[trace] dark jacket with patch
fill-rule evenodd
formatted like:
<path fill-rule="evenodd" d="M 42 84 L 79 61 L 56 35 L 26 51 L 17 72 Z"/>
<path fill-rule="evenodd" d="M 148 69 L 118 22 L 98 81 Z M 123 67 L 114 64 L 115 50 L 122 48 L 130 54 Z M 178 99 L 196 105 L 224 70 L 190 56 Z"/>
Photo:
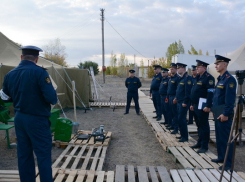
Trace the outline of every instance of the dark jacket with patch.
<path fill-rule="evenodd" d="M 159 88 L 159 94 L 162 95 L 167 95 L 167 91 L 169 78 L 168 76 L 163 78 Z"/>
<path fill-rule="evenodd" d="M 187 73 L 187 71 L 183 76 L 179 78 L 178 86 L 176 92 L 176 98 L 179 103 L 182 102 L 185 104 L 189 104 L 190 100 L 190 96 L 192 85 L 192 80 L 191 75 L 190 77 Z"/>
<path fill-rule="evenodd" d="M 214 88 L 215 82 L 214 77 L 210 74 L 206 72 L 204 72 L 203 75 L 199 75 L 199 73 L 196 77 L 196 79 L 193 84 L 191 91 L 191 104 L 198 104 L 200 98 L 205 98 L 207 99 L 207 103 L 206 106 L 210 108 L 211 108 L 212 104 L 213 93 L 212 89 Z"/>
<path fill-rule="evenodd" d="M 217 77 L 218 81 L 215 87 L 215 89 L 213 99 L 213 106 L 223 105 L 224 103 L 225 107 L 223 113 L 224 116 L 230 116 L 234 111 L 234 105 L 236 97 L 236 93 L 237 83 L 234 77 L 227 71 L 223 74 L 224 75 Z"/>
<path fill-rule="evenodd" d="M 153 76 L 152 83 L 151 81 L 150 93 L 152 93 L 152 91 L 157 92 L 159 91 L 160 84 L 162 80 L 162 76 L 160 72 L 159 74 Z"/>
<path fill-rule="evenodd" d="M 15 110 L 23 113 L 28 114 L 40 116 L 45 116 L 49 117 L 51 114 L 50 112 L 51 108 L 50 104 L 57 104 L 57 97 L 56 92 L 53 87 L 51 81 L 47 72 L 44 68 L 38 66 L 32 62 L 27 60 L 23 60 L 17 67 L 12 70 L 5 76 L 3 86 L 3 92 L 10 97 L 13 102 Z"/>
<path fill-rule="evenodd" d="M 170 95 L 176 95 L 176 92 L 179 80 L 179 75 L 176 73 L 175 75 L 170 77 L 169 79 L 167 93 L 168 97 Z"/>
<path fill-rule="evenodd" d="M 131 78 L 132 77 L 128 77 L 125 82 L 125 86 L 128 88 L 128 92 L 131 93 L 138 93 L 138 88 L 142 87 L 141 86 L 141 83 L 139 78 L 135 77 Z"/>

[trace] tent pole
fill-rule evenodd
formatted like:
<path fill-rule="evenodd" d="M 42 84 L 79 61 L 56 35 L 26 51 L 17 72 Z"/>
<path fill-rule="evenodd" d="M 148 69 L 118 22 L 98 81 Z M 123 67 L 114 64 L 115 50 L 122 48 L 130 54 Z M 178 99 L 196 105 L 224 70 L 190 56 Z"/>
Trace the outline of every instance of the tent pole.
<path fill-rule="evenodd" d="M 72 87 L 73 91 L 72 89 L 73 93 L 73 97 L 74 111 L 74 119 L 76 123 L 77 121 L 76 108 L 76 102 L 75 98 L 76 100 L 75 93 L 75 81 L 72 81 Z"/>

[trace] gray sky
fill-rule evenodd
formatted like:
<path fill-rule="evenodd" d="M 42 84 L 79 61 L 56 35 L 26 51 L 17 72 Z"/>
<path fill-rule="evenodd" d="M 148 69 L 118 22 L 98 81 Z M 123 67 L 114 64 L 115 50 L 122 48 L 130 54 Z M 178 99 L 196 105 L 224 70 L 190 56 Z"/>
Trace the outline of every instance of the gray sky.
<path fill-rule="evenodd" d="M 214 48 L 217 54 L 225 55 L 234 51 L 245 42 L 245 0 L 146 0 L 40 0 L 1 0 L 0 12 L 0 31 L 13 41 L 26 45 L 35 45 L 41 48 L 51 40 L 56 38 L 60 38 L 62 44 L 66 46 L 66 51 L 68 55 L 66 60 L 70 66 L 76 66 L 80 61 L 92 60 L 101 65 L 102 59 L 100 8 L 105 8 L 105 24 L 105 43 L 106 65 L 109 66 L 110 54 L 112 50 L 115 54 L 125 53 L 130 63 L 133 62 L 133 56 L 135 53 L 138 64 L 142 57 L 146 66 L 148 58 L 158 57 L 164 57 L 168 46 L 175 41 L 181 40 L 185 49 L 185 54 L 190 48 L 190 44 L 204 52 L 209 51 L 210 55 L 214 55 Z M 108 22 L 137 50 L 143 55 L 141 55 L 129 46 L 111 27 Z"/>

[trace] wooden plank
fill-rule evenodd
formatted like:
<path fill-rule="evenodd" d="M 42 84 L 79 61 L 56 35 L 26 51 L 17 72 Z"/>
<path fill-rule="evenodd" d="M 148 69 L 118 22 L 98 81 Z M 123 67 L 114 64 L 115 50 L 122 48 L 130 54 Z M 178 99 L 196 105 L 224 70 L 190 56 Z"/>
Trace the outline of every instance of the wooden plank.
<path fill-rule="evenodd" d="M 66 182 L 73 182 L 77 174 L 77 170 L 74 170 L 70 171 L 68 176 L 66 180 Z"/>
<path fill-rule="evenodd" d="M 97 177 L 96 182 L 103 182 L 104 181 L 105 171 L 99 171 Z"/>
<path fill-rule="evenodd" d="M 87 154 L 85 159 L 81 168 L 82 170 L 86 170 L 88 164 L 90 159 L 90 157 L 93 151 L 94 147 L 95 146 L 91 146 L 90 145 L 89 150 Z"/>
<path fill-rule="evenodd" d="M 177 170 L 173 169 L 171 171 L 170 169 L 170 173 L 174 182 L 182 182 L 181 178 L 178 173 Z"/>
<path fill-rule="evenodd" d="M 243 172 L 237 172 L 237 173 L 241 178 L 245 179 L 245 173 Z"/>
<path fill-rule="evenodd" d="M 125 180 L 125 169 L 124 165 L 116 165 L 116 171 L 115 178 L 115 182 L 124 182 Z"/>
<path fill-rule="evenodd" d="M 83 182 L 87 171 L 86 170 L 82 170 L 78 172 L 78 176 L 76 180 L 76 182 Z"/>
<path fill-rule="evenodd" d="M 163 166 L 157 166 L 157 169 L 160 177 L 162 181 L 167 182 L 172 182 L 172 181 L 168 172 L 167 173 L 167 169 Z"/>
<path fill-rule="evenodd" d="M 233 176 L 237 181 L 241 182 L 245 182 L 245 179 L 244 179 L 240 176 L 234 171 L 233 172 Z M 229 171 L 229 173 L 230 173 L 230 172 Z M 245 177 L 245 176 L 244 175 L 244 177 Z"/>
<path fill-rule="evenodd" d="M 93 181 L 95 177 L 95 171 L 88 171 L 87 173 L 87 177 L 86 182 L 93 182 Z"/>
<path fill-rule="evenodd" d="M 58 176 L 56 178 L 54 182 L 59 182 L 63 181 L 63 180 L 65 176 L 65 174 L 58 174 Z"/>
<path fill-rule="evenodd" d="M 201 170 L 208 179 L 212 182 L 218 182 L 217 178 L 215 177 L 214 176 L 210 171 L 206 169 L 203 169 Z"/>
<path fill-rule="evenodd" d="M 226 171 L 224 171 L 223 175 L 229 182 L 230 180 L 230 176 L 231 177 L 229 173 Z M 232 181 L 231 179 L 232 182 L 236 182 L 237 181 L 232 175 Z M 220 171 L 219 171 L 220 173 L 222 172 Z"/>
<path fill-rule="evenodd" d="M 151 179 L 152 182 L 159 182 L 158 177 L 157 179 L 157 174 L 155 170 L 155 167 L 151 166 L 149 166 L 149 168 Z M 162 181 L 164 181 L 163 179 Z"/>
<path fill-rule="evenodd" d="M 105 146 L 103 146 L 102 154 L 101 154 L 98 166 L 96 170 L 99 171 L 101 171 L 103 167 L 104 162 L 107 150 L 107 147 Z"/>
<path fill-rule="evenodd" d="M 67 147 L 61 154 L 54 163 L 53 162 L 52 168 L 56 168 L 57 166 L 63 158 L 70 149 L 72 146 L 73 145 L 68 145 Z"/>
<path fill-rule="evenodd" d="M 220 172 L 215 169 L 211 169 L 209 170 L 219 181 L 221 174 L 219 173 Z M 224 178 L 222 178 L 222 182 L 229 182 Z"/>
<path fill-rule="evenodd" d="M 76 145 L 73 149 L 72 151 L 66 159 L 62 166 L 61 165 L 61 169 L 66 169 L 67 166 L 73 157 L 73 156 L 76 152 L 79 147 L 79 145 Z"/>
<path fill-rule="evenodd" d="M 182 170 L 178 170 L 178 172 L 181 178 L 184 182 L 191 182 L 191 181 L 186 172 L 183 168 Z"/>
<path fill-rule="evenodd" d="M 197 177 L 203 182 L 209 182 L 209 180 L 208 179 L 200 169 L 195 169 L 194 172 L 195 172 Z"/>
<path fill-rule="evenodd" d="M 147 174 L 146 167 L 144 166 L 137 166 L 138 176 L 139 181 L 142 182 L 149 182 L 148 175 Z"/>
<path fill-rule="evenodd" d="M 107 173 L 107 177 L 106 182 L 114 182 L 114 171 L 108 171 Z"/>
<path fill-rule="evenodd" d="M 83 154 L 87 146 L 88 145 L 84 145 L 84 147 L 83 145 L 80 151 L 76 157 L 75 162 L 74 160 L 72 167 L 71 165 L 71 169 L 76 169 L 77 166 L 79 162 L 80 161 Z"/>
<path fill-rule="evenodd" d="M 200 182 L 200 181 L 195 174 L 193 170 L 186 170 L 186 172 L 191 180 L 191 181 Z"/>
<path fill-rule="evenodd" d="M 169 150 L 180 163 L 184 168 L 190 168 L 190 169 L 194 168 L 182 155 L 175 147 L 168 147 L 168 152 Z"/>
<path fill-rule="evenodd" d="M 130 165 L 128 167 L 128 182 L 135 182 L 135 177 L 134 166 Z"/>
<path fill-rule="evenodd" d="M 95 156 L 94 156 L 92 164 L 90 170 L 96 170 L 96 167 L 100 153 L 102 149 L 102 146 L 99 146 L 97 149 Z"/>

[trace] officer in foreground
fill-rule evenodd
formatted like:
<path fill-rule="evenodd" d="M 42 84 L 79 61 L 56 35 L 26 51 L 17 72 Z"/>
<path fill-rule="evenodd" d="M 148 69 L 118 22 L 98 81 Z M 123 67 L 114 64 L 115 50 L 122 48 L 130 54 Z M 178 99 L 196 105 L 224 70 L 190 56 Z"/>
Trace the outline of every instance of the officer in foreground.
<path fill-rule="evenodd" d="M 210 109 L 212 105 L 212 100 L 213 94 L 212 90 L 214 87 L 215 82 L 214 78 L 211 74 L 207 73 L 207 67 L 209 64 L 199 60 L 196 60 L 197 64 L 197 72 L 198 74 L 192 88 L 191 93 L 191 104 L 190 109 L 195 112 L 195 113 L 197 117 L 196 123 L 198 132 L 198 138 L 197 142 L 198 143 L 193 146 L 190 147 L 193 148 L 201 148 L 196 152 L 199 153 L 205 153 L 208 149 L 208 145 L 210 137 L 210 130 L 209 121 L 208 121 Z M 206 103 L 202 104 L 202 108 L 198 108 L 198 107 L 200 99 L 201 98 L 207 99 Z"/>
<path fill-rule="evenodd" d="M 159 91 L 160 84 L 162 80 L 161 69 L 162 67 L 159 65 L 153 65 L 154 69 L 154 71 L 155 75 L 154 75 L 151 83 L 150 92 L 150 97 L 152 96 L 154 106 L 156 110 L 156 116 L 152 118 L 156 118 L 157 121 L 160 121 L 162 118 L 161 105 L 161 101 Z"/>
<path fill-rule="evenodd" d="M 214 115 L 215 123 L 215 127 L 216 141 L 218 157 L 217 159 L 212 159 L 213 162 L 222 163 L 225 157 L 226 149 L 231 129 L 234 112 L 234 105 L 236 97 L 236 92 L 237 84 L 235 78 L 227 71 L 227 67 L 230 59 L 219 55 L 215 55 L 216 59 L 215 65 L 216 71 L 220 74 L 217 79 L 218 81 L 215 88 L 213 99 L 213 106 L 212 111 Z M 229 170 L 231 168 L 232 160 L 233 148 L 234 146 L 232 142 L 229 150 L 228 157 L 226 163 L 225 170 Z M 222 166 L 220 166 L 219 169 L 222 170 Z"/>
<path fill-rule="evenodd" d="M 177 106 L 176 93 L 177 88 L 179 80 L 179 77 L 177 73 L 177 66 L 175 63 L 171 63 L 170 68 L 171 77 L 169 78 L 167 94 L 167 97 L 165 101 L 167 103 L 169 103 L 170 114 L 170 118 L 171 124 L 168 128 L 170 130 L 175 130 L 170 133 L 172 134 L 177 134 L 178 132 L 178 117 Z"/>
<path fill-rule="evenodd" d="M 194 111 L 191 111 L 189 107 L 189 119 L 187 123 L 187 125 L 193 124 L 193 116 L 196 122 L 197 118 L 197 117 Z M 191 71 L 192 75 L 191 78 L 192 76 L 192 83 L 195 83 L 197 74 L 196 65 L 192 65 L 191 67 L 192 67 Z"/>
<path fill-rule="evenodd" d="M 180 137 L 175 137 L 178 139 L 180 139 L 179 142 L 187 142 L 188 140 L 188 131 L 186 118 L 188 109 L 190 105 L 190 94 L 192 85 L 191 76 L 188 75 L 186 71 L 186 66 L 188 65 L 181 63 L 177 63 L 177 67 L 178 73 L 180 76 L 176 93 L 177 106 L 178 114 L 178 124 L 180 131 Z"/>
<path fill-rule="evenodd" d="M 139 115 L 140 115 L 139 110 L 139 104 L 138 99 L 139 101 L 138 93 L 138 89 L 141 87 L 141 83 L 139 78 L 135 77 L 135 70 L 129 70 L 129 77 L 126 79 L 125 84 L 125 85 L 128 89 L 127 95 L 127 99 L 126 112 L 123 114 L 128 114 L 129 112 L 131 102 L 132 98 L 133 98 L 135 105 L 136 114 Z"/>
<path fill-rule="evenodd" d="M 0 93 L 1 97 L 5 102 L 9 102 L 13 101 L 15 112 L 15 129 L 18 142 L 17 146 L 18 164 L 20 180 L 24 182 L 35 182 L 36 174 L 33 152 L 34 150 L 37 159 L 40 177 L 41 182 L 50 182 L 54 180 L 52 178 L 51 161 L 52 137 L 51 137 L 49 116 L 51 115 L 51 104 L 56 104 L 57 100 L 57 96 L 47 72 L 44 68 L 37 66 L 39 52 L 43 50 L 34 46 L 25 46 L 20 48 L 22 51 L 21 60 L 20 64 L 6 75 L 4 79 L 3 88 Z"/>
<path fill-rule="evenodd" d="M 169 78 L 168 73 L 169 70 L 165 68 L 162 68 L 162 81 L 160 85 L 159 92 L 161 99 L 161 108 L 163 116 L 164 116 L 165 122 L 160 123 L 163 124 L 167 126 L 169 123 L 170 125 L 170 120 L 169 115 L 170 117 L 169 108 L 169 104 L 165 102 L 165 101 L 167 97 L 167 91 Z"/>

